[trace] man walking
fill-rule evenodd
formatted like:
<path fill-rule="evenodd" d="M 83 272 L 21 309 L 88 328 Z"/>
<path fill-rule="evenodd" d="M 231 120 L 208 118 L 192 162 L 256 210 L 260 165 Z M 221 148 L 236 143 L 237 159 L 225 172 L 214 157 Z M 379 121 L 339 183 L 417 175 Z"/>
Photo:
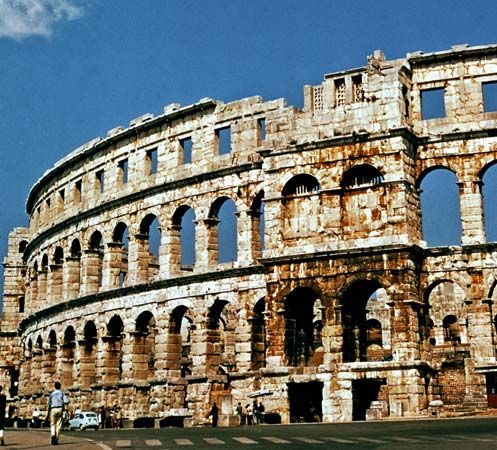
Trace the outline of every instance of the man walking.
<path fill-rule="evenodd" d="M 54 383 L 54 389 L 49 396 L 48 406 L 50 426 L 51 438 L 51 445 L 58 445 L 58 441 L 60 433 L 62 427 L 63 411 L 65 405 L 69 404 L 69 400 L 65 394 L 61 390 L 61 385 L 58 381 Z"/>

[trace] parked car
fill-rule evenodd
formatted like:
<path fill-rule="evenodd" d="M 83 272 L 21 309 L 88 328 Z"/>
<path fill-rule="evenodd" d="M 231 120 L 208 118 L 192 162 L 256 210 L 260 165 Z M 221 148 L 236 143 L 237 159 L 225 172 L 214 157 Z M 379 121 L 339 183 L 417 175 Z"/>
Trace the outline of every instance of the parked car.
<path fill-rule="evenodd" d="M 75 414 L 73 418 L 69 420 L 69 429 L 72 430 L 77 429 L 84 430 L 88 428 L 94 428 L 96 431 L 99 428 L 98 417 L 97 413 L 89 411 L 82 411 L 84 412 L 79 412 Z"/>

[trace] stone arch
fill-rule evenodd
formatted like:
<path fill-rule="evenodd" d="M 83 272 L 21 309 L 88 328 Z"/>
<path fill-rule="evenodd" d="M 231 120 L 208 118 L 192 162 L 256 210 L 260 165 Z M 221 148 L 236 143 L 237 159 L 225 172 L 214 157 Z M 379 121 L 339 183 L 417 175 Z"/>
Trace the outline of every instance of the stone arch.
<path fill-rule="evenodd" d="M 63 277 L 64 255 L 64 251 L 61 246 L 57 246 L 54 251 L 53 256 L 53 263 L 50 268 L 50 276 L 48 289 L 49 293 L 50 300 L 56 302 L 62 300 L 63 286 Z"/>
<path fill-rule="evenodd" d="M 292 177 L 291 179 L 287 181 L 282 190 L 282 196 L 286 198 L 291 197 L 310 194 L 319 192 L 321 188 L 319 181 L 313 176 L 308 174 L 299 174 Z"/>
<path fill-rule="evenodd" d="M 128 278 L 129 234 L 128 226 L 123 222 L 119 222 L 114 228 L 112 235 L 112 242 L 108 244 L 108 267 L 110 278 L 110 287 L 124 287 L 128 285 Z"/>
<path fill-rule="evenodd" d="M 458 181 L 454 172 L 446 167 L 438 166 L 427 170 L 420 176 L 417 184 L 420 186 L 420 195 L 423 239 L 430 246 L 460 245 L 462 232 L 461 215 L 460 209 Z"/>
<path fill-rule="evenodd" d="M 433 334 L 432 338 L 435 345 L 444 345 L 446 342 L 446 332 L 444 320 L 447 316 L 452 316 L 457 318 L 459 334 L 458 343 L 467 343 L 466 310 L 465 299 L 466 301 L 466 294 L 463 288 L 457 283 L 449 279 L 440 279 L 429 285 L 424 294 L 424 296 L 429 306 L 430 316 L 433 322 Z M 451 328 L 457 328 L 453 324 Z"/>
<path fill-rule="evenodd" d="M 109 320 L 106 327 L 107 335 L 102 338 L 106 345 L 104 361 L 105 364 L 103 376 L 103 381 L 105 384 L 118 382 L 122 379 L 123 367 L 123 353 L 122 349 L 123 343 L 123 337 L 124 325 L 120 316 L 116 314 Z"/>
<path fill-rule="evenodd" d="M 69 256 L 66 260 L 67 268 L 67 283 L 65 288 L 67 295 L 68 299 L 75 298 L 79 295 L 81 285 L 81 281 L 82 277 L 81 270 L 81 257 L 82 251 L 80 241 L 77 237 L 71 241 Z"/>
<path fill-rule="evenodd" d="M 154 378 L 155 374 L 156 354 L 156 337 L 157 333 L 156 322 L 153 314 L 149 311 L 144 311 L 138 315 L 135 324 L 135 330 L 133 334 L 133 355 L 132 359 L 133 377 L 138 380 L 145 380 Z"/>
<path fill-rule="evenodd" d="M 266 336 L 265 319 L 266 309 L 265 298 L 261 298 L 254 306 L 250 322 L 251 334 L 251 366 L 252 370 L 257 370 L 266 366 Z"/>
<path fill-rule="evenodd" d="M 341 301 L 342 307 L 341 316 L 342 330 L 342 350 L 343 362 L 368 361 L 368 350 L 369 346 L 367 330 L 368 310 L 368 304 L 376 298 L 378 291 L 383 288 L 379 281 L 375 279 L 371 280 L 360 279 L 350 283 L 343 292 Z M 379 358 L 376 355 L 374 359 Z"/>
<path fill-rule="evenodd" d="M 81 385 L 87 388 L 96 382 L 96 349 L 98 338 L 97 328 L 93 320 L 86 321 L 83 331 L 83 339 L 79 342 L 81 354 L 80 355 L 80 375 Z"/>
<path fill-rule="evenodd" d="M 172 261 L 173 269 L 184 268 L 191 268 L 195 265 L 196 259 L 195 255 L 196 249 L 196 235 L 195 231 L 196 215 L 194 209 L 187 205 L 182 205 L 177 208 L 172 217 L 171 238 L 171 252 L 176 255 Z"/>
<path fill-rule="evenodd" d="M 166 368 L 171 376 L 179 376 L 184 377 L 191 374 L 191 359 L 190 355 L 191 345 L 191 334 L 194 328 L 192 319 L 189 316 L 189 308 L 183 304 L 175 307 L 171 313 L 169 321 L 167 342 L 168 342 L 166 358 Z"/>
<path fill-rule="evenodd" d="M 493 161 L 486 165 L 480 174 L 480 190 L 482 197 L 483 211 L 483 215 L 485 227 L 486 239 L 487 242 L 497 242 L 497 161 Z"/>
<path fill-rule="evenodd" d="M 61 382 L 63 386 L 68 387 L 73 386 L 73 373 L 75 357 L 76 335 L 74 327 L 72 325 L 68 325 L 64 331 L 62 346 L 61 373 Z"/>
<path fill-rule="evenodd" d="M 347 189 L 359 187 L 372 186 L 384 183 L 384 178 L 381 172 L 375 167 L 369 164 L 359 164 L 353 166 L 344 173 L 340 184 L 343 189 Z"/>
<path fill-rule="evenodd" d="M 217 298 L 208 310 L 207 319 L 206 341 L 212 350 L 206 356 L 206 374 L 215 374 L 228 373 L 235 361 L 227 361 L 225 357 L 226 345 L 227 336 L 231 333 L 227 326 L 228 320 L 226 312 L 229 301 Z"/>
<path fill-rule="evenodd" d="M 293 366 L 302 366 L 315 365 L 314 356 L 314 352 L 317 347 L 315 339 L 315 332 L 314 325 L 316 312 L 314 309 L 315 302 L 319 299 L 319 294 L 314 288 L 306 287 L 297 287 L 286 296 L 284 304 L 285 330 L 285 352 L 288 365 Z"/>
<path fill-rule="evenodd" d="M 146 282 L 154 281 L 158 278 L 160 270 L 160 249 L 162 236 L 162 231 L 158 217 L 155 214 L 149 213 L 140 222 L 139 234 L 135 237 L 138 245 L 138 269 L 139 273 L 138 277 L 139 281 Z"/>
<path fill-rule="evenodd" d="M 209 245 L 210 261 L 220 263 L 233 262 L 237 261 L 237 243 L 238 239 L 237 224 L 237 210 L 235 202 L 230 197 L 220 197 L 213 202 L 209 214 Z"/>
<path fill-rule="evenodd" d="M 265 220 L 265 214 L 264 191 L 261 190 L 254 199 L 249 210 L 249 214 L 251 221 L 251 230 L 252 252 L 252 257 L 256 259 L 262 257 L 262 253 L 264 249 Z"/>
<path fill-rule="evenodd" d="M 86 263 L 86 276 L 85 285 L 87 293 L 96 293 L 102 285 L 103 279 L 103 269 L 104 247 L 104 243 L 102 234 L 98 229 L 91 234 L 88 244 Z"/>

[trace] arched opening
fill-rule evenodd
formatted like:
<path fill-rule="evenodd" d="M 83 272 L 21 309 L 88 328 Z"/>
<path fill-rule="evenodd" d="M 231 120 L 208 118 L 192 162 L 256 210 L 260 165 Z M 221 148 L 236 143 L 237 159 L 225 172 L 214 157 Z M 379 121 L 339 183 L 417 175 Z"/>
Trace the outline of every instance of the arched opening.
<path fill-rule="evenodd" d="M 319 332 L 322 327 L 322 318 L 318 312 L 314 307 L 318 297 L 315 291 L 309 288 L 301 287 L 292 291 L 285 299 L 285 349 L 288 365 L 295 366 L 300 366 L 315 365 L 314 352 L 321 344 L 320 333 L 316 334 L 315 322 L 321 322 L 318 326 Z"/>
<path fill-rule="evenodd" d="M 438 346 L 446 344 L 455 345 L 467 343 L 467 328 L 458 318 L 466 318 L 466 303 L 465 305 L 466 295 L 464 289 L 454 282 L 450 280 L 440 280 L 428 287 L 425 293 L 429 307 L 430 318 L 433 323 L 432 342 Z M 449 348 L 449 353 L 453 354 L 453 349 Z"/>
<path fill-rule="evenodd" d="M 173 262 L 174 267 L 184 270 L 191 270 L 195 264 L 196 239 L 195 230 L 195 225 L 196 217 L 193 209 L 186 205 L 183 205 L 177 209 L 173 216 L 172 239 L 173 247 L 176 247 L 176 252 L 179 258 Z"/>
<path fill-rule="evenodd" d="M 80 357 L 80 373 L 81 385 L 87 388 L 96 382 L 96 357 L 97 333 L 97 329 L 95 324 L 93 321 L 89 321 L 85 324 L 83 340 L 80 343 L 81 354 Z"/>
<path fill-rule="evenodd" d="M 102 235 L 99 231 L 95 231 L 91 236 L 89 242 L 89 247 L 86 264 L 87 284 L 86 288 L 88 293 L 92 293 L 97 292 L 102 285 L 103 275 L 103 267 L 104 245 Z"/>
<path fill-rule="evenodd" d="M 23 254 L 24 254 L 25 251 L 28 244 L 29 243 L 25 240 L 21 240 L 18 245 L 18 253 Z"/>
<path fill-rule="evenodd" d="M 72 326 L 68 326 L 65 330 L 63 339 L 62 348 L 61 375 L 61 382 L 63 386 L 67 388 L 73 386 L 73 372 L 75 356 L 75 347 L 76 343 L 75 336 L 75 331 Z"/>
<path fill-rule="evenodd" d="M 209 310 L 208 315 L 206 341 L 210 344 L 212 351 L 206 357 L 206 372 L 212 374 L 224 374 L 229 373 L 235 362 L 227 360 L 224 353 L 225 353 L 227 337 L 231 333 L 227 328 L 227 319 L 225 309 L 228 302 L 224 300 L 216 299 L 214 303 Z"/>
<path fill-rule="evenodd" d="M 123 369 L 122 365 L 123 361 L 122 344 L 124 326 L 122 320 L 118 315 L 114 315 L 107 324 L 107 335 L 103 337 L 103 341 L 107 344 L 106 353 L 104 360 L 105 366 L 103 379 L 104 383 L 114 383 L 120 381 L 122 378 Z"/>
<path fill-rule="evenodd" d="M 265 367 L 266 345 L 265 315 L 265 299 L 263 298 L 257 302 L 253 310 L 253 315 L 251 321 L 251 365 L 253 371 Z"/>
<path fill-rule="evenodd" d="M 361 187 L 378 185 L 384 182 L 384 178 L 380 171 L 373 166 L 366 164 L 361 164 L 352 167 L 345 172 L 342 179 L 341 183 L 342 189 L 347 189 Z"/>
<path fill-rule="evenodd" d="M 444 343 L 451 343 L 455 344 L 461 342 L 461 338 L 459 326 L 458 321 L 456 316 L 452 315 L 448 315 L 443 319 Z"/>
<path fill-rule="evenodd" d="M 129 234 L 127 225 L 121 222 L 115 226 L 112 238 L 112 242 L 109 246 L 110 258 L 111 259 L 110 266 L 112 287 L 123 287 L 127 286 L 128 266 L 128 248 Z"/>
<path fill-rule="evenodd" d="M 184 377 L 191 374 L 192 364 L 192 360 L 190 356 L 191 344 L 191 334 L 193 330 L 193 325 L 191 320 L 188 316 L 188 308 L 185 306 L 178 306 L 172 311 L 169 324 L 168 335 L 167 370 L 170 376 L 177 376 Z"/>
<path fill-rule="evenodd" d="M 64 254 L 63 249 L 59 246 L 54 250 L 53 260 L 53 264 L 51 267 L 49 289 L 50 294 L 49 296 L 51 301 L 57 302 L 62 300 L 62 282 Z"/>
<path fill-rule="evenodd" d="M 344 362 L 368 361 L 388 358 L 391 354 L 389 350 L 389 345 L 383 348 L 383 331 L 382 323 L 389 328 L 389 312 L 386 304 L 387 300 L 385 291 L 376 280 L 359 280 L 354 283 L 345 291 L 342 301 L 342 322 L 343 332 L 342 353 Z"/>
<path fill-rule="evenodd" d="M 32 384 L 32 388 L 35 392 L 39 390 L 41 386 L 41 381 L 45 379 L 45 374 L 42 366 L 43 346 L 43 340 L 40 334 L 35 341 L 34 349 L 32 351 L 32 378 L 31 382 Z"/>
<path fill-rule="evenodd" d="M 282 197 L 288 197 L 304 195 L 313 194 L 319 192 L 321 188 L 319 183 L 317 179 L 311 175 L 305 174 L 300 174 L 291 178 L 285 185 L 282 191 Z"/>
<path fill-rule="evenodd" d="M 47 292 L 48 270 L 48 255 L 44 254 L 42 258 L 41 263 L 40 271 L 38 277 L 38 299 L 40 307 L 45 307 L 47 299 Z"/>
<path fill-rule="evenodd" d="M 303 238 L 314 236 L 320 225 L 321 197 L 320 195 L 321 187 L 317 179 L 311 175 L 303 174 L 299 174 L 290 179 L 283 188 L 282 193 L 282 210 L 283 236 L 287 241 L 287 245 L 301 246 Z"/>
<path fill-rule="evenodd" d="M 154 214 L 147 214 L 140 224 L 140 233 L 137 237 L 137 241 L 139 248 L 139 260 L 138 264 L 140 273 L 139 278 L 141 281 L 148 282 L 157 280 L 159 276 L 160 266 L 160 261 L 161 229 L 160 224 L 157 218 Z"/>
<path fill-rule="evenodd" d="M 460 214 L 459 191 L 455 174 L 450 170 L 443 168 L 438 168 L 431 171 L 423 178 L 420 186 L 421 192 L 422 226 L 423 239 L 430 246 L 437 246 L 460 245 L 462 232 Z"/>
<path fill-rule="evenodd" d="M 133 374 L 135 379 L 144 380 L 154 378 L 155 374 L 155 366 L 156 356 L 155 352 L 156 330 L 156 326 L 155 319 L 151 312 L 145 311 L 140 314 L 136 320 L 134 336 L 133 361 Z"/>
<path fill-rule="evenodd" d="M 482 187 L 481 187 L 483 199 L 483 205 L 485 229 L 487 242 L 497 242 L 497 163 L 491 163 L 493 164 L 484 170 L 482 178 Z"/>
<path fill-rule="evenodd" d="M 255 198 L 251 206 L 249 213 L 251 220 L 252 254 L 252 258 L 260 258 L 264 249 L 265 219 L 264 216 L 265 209 L 264 198 L 264 191 L 261 191 Z"/>
<path fill-rule="evenodd" d="M 213 204 L 209 215 L 210 223 L 210 247 L 211 257 L 213 262 L 222 263 L 233 262 L 237 261 L 237 211 L 236 206 L 233 200 L 227 197 L 223 197 L 216 200 Z"/>
<path fill-rule="evenodd" d="M 78 297 L 80 291 L 81 283 L 81 247 L 79 239 L 74 239 L 71 243 L 70 252 L 70 256 L 67 260 L 66 264 L 67 264 L 68 275 L 67 280 L 67 294 L 69 299 Z"/>

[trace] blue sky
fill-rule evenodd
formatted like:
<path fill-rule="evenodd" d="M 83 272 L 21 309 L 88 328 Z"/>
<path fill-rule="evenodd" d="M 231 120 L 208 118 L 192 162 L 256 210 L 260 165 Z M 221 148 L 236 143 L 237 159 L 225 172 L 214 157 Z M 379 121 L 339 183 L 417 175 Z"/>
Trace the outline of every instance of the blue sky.
<path fill-rule="evenodd" d="M 447 49 L 456 44 L 482 45 L 497 42 L 497 5 L 492 1 L 405 1 L 259 0 L 0 0 L 0 258 L 5 255 L 7 236 L 10 229 L 27 224 L 24 206 L 29 189 L 37 179 L 59 159 L 81 144 L 147 112 L 160 114 L 164 105 L 174 102 L 187 105 L 207 96 L 226 101 L 259 94 L 267 100 L 285 96 L 290 104 L 301 106 L 303 84 L 318 84 L 325 73 L 366 65 L 367 55 L 381 48 L 389 59 L 402 57 L 408 52 L 417 50 L 432 51 Z"/>

